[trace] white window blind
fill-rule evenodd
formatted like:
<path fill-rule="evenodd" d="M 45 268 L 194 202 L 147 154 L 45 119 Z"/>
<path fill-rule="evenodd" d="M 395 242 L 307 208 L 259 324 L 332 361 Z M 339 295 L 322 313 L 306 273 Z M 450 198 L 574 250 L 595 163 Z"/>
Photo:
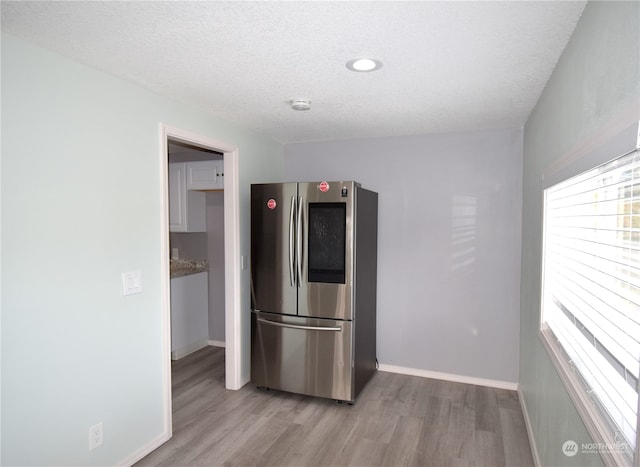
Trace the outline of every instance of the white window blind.
<path fill-rule="evenodd" d="M 635 151 L 545 190 L 542 325 L 551 332 L 563 351 L 582 387 L 611 429 L 611 438 L 624 445 L 630 459 L 634 457 L 638 422 L 638 381 L 640 372 L 640 155 Z"/>

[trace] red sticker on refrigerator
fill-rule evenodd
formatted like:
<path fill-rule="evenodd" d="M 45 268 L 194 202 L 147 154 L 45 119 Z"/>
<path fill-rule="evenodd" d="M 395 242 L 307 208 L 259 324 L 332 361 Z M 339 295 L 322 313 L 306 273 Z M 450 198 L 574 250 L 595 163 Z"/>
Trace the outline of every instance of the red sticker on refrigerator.
<path fill-rule="evenodd" d="M 268 200 L 266 206 L 271 210 L 275 209 L 277 205 L 276 200 L 272 198 Z"/>
<path fill-rule="evenodd" d="M 330 187 L 328 182 L 324 181 L 322 181 L 318 186 L 318 188 L 320 191 L 325 193 L 329 191 Z"/>

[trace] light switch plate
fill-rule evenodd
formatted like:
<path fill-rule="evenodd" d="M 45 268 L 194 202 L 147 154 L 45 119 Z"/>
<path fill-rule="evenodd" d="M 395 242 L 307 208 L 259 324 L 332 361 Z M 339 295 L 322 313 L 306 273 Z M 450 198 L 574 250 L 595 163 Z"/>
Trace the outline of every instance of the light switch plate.
<path fill-rule="evenodd" d="M 122 273 L 123 289 L 123 294 L 124 296 L 142 293 L 141 272 L 138 270 L 135 271 L 124 272 Z"/>

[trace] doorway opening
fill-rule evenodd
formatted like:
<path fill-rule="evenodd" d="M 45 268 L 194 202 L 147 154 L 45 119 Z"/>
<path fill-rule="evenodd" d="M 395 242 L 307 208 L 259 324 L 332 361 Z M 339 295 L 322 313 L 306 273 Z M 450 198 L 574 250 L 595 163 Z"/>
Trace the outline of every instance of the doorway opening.
<path fill-rule="evenodd" d="M 211 295 L 215 295 L 207 320 L 205 345 L 225 345 L 225 388 L 238 390 L 242 385 L 241 377 L 240 308 L 240 253 L 238 199 L 238 151 L 236 146 L 172 127 L 160 124 L 160 158 L 163 195 L 161 243 L 162 253 L 162 270 L 163 356 L 165 427 L 167 438 L 172 436 L 171 370 L 171 358 L 177 358 L 189 352 L 188 345 L 178 348 L 172 348 L 171 324 L 171 304 L 170 259 L 206 259 L 189 257 L 200 256 L 211 248 L 210 256 L 215 264 L 209 263 L 209 270 L 216 282 L 213 287 L 207 287 L 207 303 Z M 205 223 L 205 228 L 195 226 L 192 233 L 189 227 L 177 227 L 177 232 L 169 232 L 169 226 L 176 230 L 174 213 L 170 212 L 170 204 L 175 204 L 176 199 L 170 199 L 169 178 L 176 176 L 174 172 L 175 166 L 187 167 L 187 162 L 196 163 L 215 160 L 221 169 L 219 186 L 209 190 L 193 190 L 206 213 L 216 217 Z M 185 184 L 183 196 L 187 196 L 189 192 Z M 217 219 L 224 225 L 211 225 Z M 208 226 L 212 232 L 206 232 Z M 184 184 L 187 178 L 182 178 Z"/>
<path fill-rule="evenodd" d="M 168 138 L 169 186 L 169 238 L 171 290 L 171 360 L 178 360 L 209 345 L 220 347 L 225 347 L 224 310 L 224 220 L 223 153 Z"/>

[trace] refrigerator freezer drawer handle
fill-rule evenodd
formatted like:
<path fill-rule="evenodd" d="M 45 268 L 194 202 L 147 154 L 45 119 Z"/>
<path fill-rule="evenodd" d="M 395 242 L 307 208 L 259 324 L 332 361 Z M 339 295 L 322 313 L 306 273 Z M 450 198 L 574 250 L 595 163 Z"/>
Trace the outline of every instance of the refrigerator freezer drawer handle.
<path fill-rule="evenodd" d="M 256 320 L 261 323 L 272 325 L 280 327 L 305 330 L 324 331 L 340 331 L 343 329 L 339 326 L 331 327 L 316 326 L 312 326 L 296 325 L 277 322 L 272 321 L 260 318 Z"/>

